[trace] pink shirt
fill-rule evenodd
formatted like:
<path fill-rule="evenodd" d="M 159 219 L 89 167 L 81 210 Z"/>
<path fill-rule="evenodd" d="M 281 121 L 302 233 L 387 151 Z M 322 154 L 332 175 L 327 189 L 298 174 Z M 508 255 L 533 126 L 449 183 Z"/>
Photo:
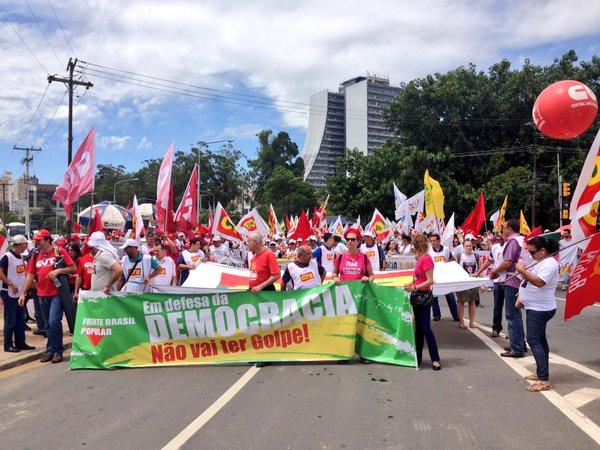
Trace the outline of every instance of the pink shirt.
<path fill-rule="evenodd" d="M 429 254 L 425 254 L 425 255 L 419 258 L 416 264 L 414 271 L 413 282 L 415 286 L 417 286 L 427 281 L 426 271 L 433 271 L 434 267 L 434 262 L 432 258 Z M 426 291 L 431 290 L 431 287 L 424 289 L 418 289 Z"/>
<path fill-rule="evenodd" d="M 346 253 L 342 254 L 340 258 L 336 259 L 334 271 L 338 273 L 341 281 L 351 281 L 360 280 L 363 276 L 367 276 L 367 258 L 365 254 L 359 252 L 357 255 L 351 255 Z"/>

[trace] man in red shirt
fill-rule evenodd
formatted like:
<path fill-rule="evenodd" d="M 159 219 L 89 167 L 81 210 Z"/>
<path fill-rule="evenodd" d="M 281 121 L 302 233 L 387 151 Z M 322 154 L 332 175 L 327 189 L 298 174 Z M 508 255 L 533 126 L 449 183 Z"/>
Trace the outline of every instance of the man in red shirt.
<path fill-rule="evenodd" d="M 26 278 L 23 292 L 18 301 L 22 307 L 25 303 L 25 298 L 34 281 L 34 277 L 37 278 L 37 290 L 41 305 L 42 313 L 46 324 L 48 338 L 45 354 L 41 357 L 41 362 L 48 362 L 57 363 L 63 360 L 63 336 L 62 323 L 63 309 L 59 292 L 60 282 L 58 276 L 75 273 L 76 269 L 75 264 L 65 249 L 53 245 L 51 233 L 43 228 L 33 238 L 39 245 L 40 251 L 29 259 Z M 57 264 L 63 268 L 56 268 Z"/>
<path fill-rule="evenodd" d="M 257 293 L 263 290 L 275 290 L 275 283 L 281 276 L 279 267 L 275 255 L 270 251 L 265 248 L 263 238 L 259 233 L 253 232 L 248 234 L 248 248 L 254 255 L 250 264 L 250 271 L 249 288 L 253 293 Z"/>
<path fill-rule="evenodd" d="M 94 271 L 94 263 L 92 254 L 88 252 L 77 260 L 77 268 L 75 286 L 73 297 L 74 301 L 77 302 L 79 296 L 79 292 L 81 289 L 86 290 L 91 290 L 91 278 Z"/>

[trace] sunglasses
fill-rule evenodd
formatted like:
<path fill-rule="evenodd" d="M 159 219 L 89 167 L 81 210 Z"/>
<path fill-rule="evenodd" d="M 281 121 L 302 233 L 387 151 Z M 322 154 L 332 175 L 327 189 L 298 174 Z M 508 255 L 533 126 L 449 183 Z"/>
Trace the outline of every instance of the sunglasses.
<path fill-rule="evenodd" d="M 345 240 L 350 241 L 357 241 L 357 238 L 348 238 Z"/>
<path fill-rule="evenodd" d="M 541 250 L 535 250 L 533 251 L 529 250 L 529 252 L 532 256 L 533 255 L 540 251 Z"/>

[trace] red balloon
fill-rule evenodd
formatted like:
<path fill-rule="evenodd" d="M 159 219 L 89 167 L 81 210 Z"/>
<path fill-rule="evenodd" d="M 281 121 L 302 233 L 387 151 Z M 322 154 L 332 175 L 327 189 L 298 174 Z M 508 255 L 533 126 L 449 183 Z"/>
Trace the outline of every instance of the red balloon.
<path fill-rule="evenodd" d="M 564 140 L 575 138 L 588 130 L 596 118 L 598 109 L 598 103 L 595 95 L 585 84 L 572 80 L 565 80 L 554 83 L 543 90 L 535 101 L 532 113 L 534 123 L 543 134 L 551 138 Z"/>

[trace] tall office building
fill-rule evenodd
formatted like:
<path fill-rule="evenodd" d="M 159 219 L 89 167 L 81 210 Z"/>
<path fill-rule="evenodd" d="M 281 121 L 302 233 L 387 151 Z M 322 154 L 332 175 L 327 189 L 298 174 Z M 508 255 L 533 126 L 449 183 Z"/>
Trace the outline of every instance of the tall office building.
<path fill-rule="evenodd" d="M 357 149 L 366 155 L 371 154 L 375 148 L 382 146 L 392 134 L 385 126 L 382 115 L 383 110 L 394 98 L 400 88 L 390 86 L 388 79 L 372 76 L 360 76 L 341 83 L 338 93 L 323 91 L 311 96 L 309 122 L 303 157 L 305 166 L 304 179 L 320 189 L 326 185 L 326 176 L 335 174 L 337 159 L 344 155 L 346 149 Z"/>

